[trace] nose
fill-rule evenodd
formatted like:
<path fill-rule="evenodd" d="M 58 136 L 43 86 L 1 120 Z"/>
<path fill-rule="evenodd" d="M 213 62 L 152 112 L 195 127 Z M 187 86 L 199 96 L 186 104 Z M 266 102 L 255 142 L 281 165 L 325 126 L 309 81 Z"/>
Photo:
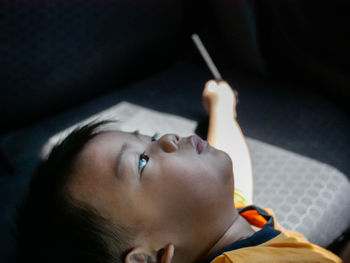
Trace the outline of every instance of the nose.
<path fill-rule="evenodd" d="M 158 141 L 158 143 L 163 151 L 167 153 L 170 153 L 178 150 L 178 144 L 180 140 L 180 138 L 178 135 L 174 134 L 165 134 L 167 135 L 163 135 Z"/>

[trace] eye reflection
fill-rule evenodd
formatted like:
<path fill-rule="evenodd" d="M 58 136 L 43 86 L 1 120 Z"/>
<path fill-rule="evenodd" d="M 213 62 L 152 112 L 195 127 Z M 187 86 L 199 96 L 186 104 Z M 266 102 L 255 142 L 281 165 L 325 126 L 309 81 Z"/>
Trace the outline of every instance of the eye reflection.
<path fill-rule="evenodd" d="M 143 152 L 140 156 L 139 161 L 139 173 L 143 173 L 142 172 L 146 165 L 149 159 L 149 157 L 144 153 Z"/>

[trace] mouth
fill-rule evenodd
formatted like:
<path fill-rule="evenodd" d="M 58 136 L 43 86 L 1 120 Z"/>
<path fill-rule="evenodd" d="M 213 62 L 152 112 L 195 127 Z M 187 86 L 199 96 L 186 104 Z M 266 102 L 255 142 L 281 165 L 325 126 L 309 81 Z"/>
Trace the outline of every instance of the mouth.
<path fill-rule="evenodd" d="M 193 146 L 196 150 L 198 154 L 200 154 L 209 146 L 208 142 L 203 140 L 199 137 L 195 135 L 194 135 L 190 137 L 190 140 Z"/>

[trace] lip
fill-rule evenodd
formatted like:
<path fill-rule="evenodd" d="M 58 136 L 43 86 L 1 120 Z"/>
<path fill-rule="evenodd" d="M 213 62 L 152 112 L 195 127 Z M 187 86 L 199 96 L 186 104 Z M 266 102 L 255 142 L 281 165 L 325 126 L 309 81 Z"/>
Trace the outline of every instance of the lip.
<path fill-rule="evenodd" d="M 199 137 L 195 135 L 194 135 L 190 137 L 190 140 L 193 146 L 196 150 L 198 154 L 200 154 L 209 146 L 208 142 L 203 140 Z"/>

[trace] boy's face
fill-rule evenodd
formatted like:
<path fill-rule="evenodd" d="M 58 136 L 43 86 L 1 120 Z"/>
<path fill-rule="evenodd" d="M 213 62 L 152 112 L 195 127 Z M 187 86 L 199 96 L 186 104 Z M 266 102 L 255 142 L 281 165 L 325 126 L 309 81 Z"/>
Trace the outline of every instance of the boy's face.
<path fill-rule="evenodd" d="M 165 135 L 158 140 L 152 142 L 151 137 L 142 135 L 114 131 L 99 134 L 86 145 L 77 161 L 69 189 L 72 196 L 93 206 L 105 216 L 113 221 L 132 227 L 140 233 L 140 237 L 149 235 L 161 237 L 165 232 L 172 235 L 187 233 L 206 236 L 213 238 L 210 234 L 214 235 L 230 224 L 232 219 L 233 203 L 233 191 L 234 187 L 231 161 L 227 154 L 209 146 L 199 153 L 196 148 L 191 137 L 181 138 L 172 134 Z M 141 160 L 142 173 L 139 172 L 140 162 L 140 156 L 143 152 L 149 157 Z M 217 220 L 220 214 L 220 222 Z"/>

